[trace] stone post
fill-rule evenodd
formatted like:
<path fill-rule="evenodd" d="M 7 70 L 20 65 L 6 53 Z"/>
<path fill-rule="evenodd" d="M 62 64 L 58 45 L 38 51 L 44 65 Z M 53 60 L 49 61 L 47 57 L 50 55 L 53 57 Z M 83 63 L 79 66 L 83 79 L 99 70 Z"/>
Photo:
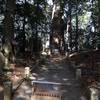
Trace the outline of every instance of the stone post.
<path fill-rule="evenodd" d="M 28 78 L 30 74 L 30 67 L 25 67 L 25 77 L 27 77 Z"/>
<path fill-rule="evenodd" d="M 71 65 L 74 69 L 75 67 L 75 61 L 71 61 Z"/>
<path fill-rule="evenodd" d="M 81 69 L 76 69 L 76 78 L 77 80 L 80 76 L 81 79 L 81 72 L 82 74 Z"/>
<path fill-rule="evenodd" d="M 4 100 L 11 100 L 12 94 L 12 83 L 10 82 L 5 82 L 3 83 L 4 85 Z"/>
<path fill-rule="evenodd" d="M 100 91 L 98 89 L 94 88 L 90 88 L 90 100 L 100 100 Z"/>

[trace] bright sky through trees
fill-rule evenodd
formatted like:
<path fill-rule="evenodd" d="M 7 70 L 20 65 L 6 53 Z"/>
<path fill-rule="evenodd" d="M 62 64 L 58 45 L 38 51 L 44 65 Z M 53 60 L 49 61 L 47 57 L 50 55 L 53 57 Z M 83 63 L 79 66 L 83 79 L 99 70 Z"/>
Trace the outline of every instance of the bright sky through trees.
<path fill-rule="evenodd" d="M 53 4 L 52 0 L 47 0 L 48 2 L 48 4 L 53 5 Z"/>

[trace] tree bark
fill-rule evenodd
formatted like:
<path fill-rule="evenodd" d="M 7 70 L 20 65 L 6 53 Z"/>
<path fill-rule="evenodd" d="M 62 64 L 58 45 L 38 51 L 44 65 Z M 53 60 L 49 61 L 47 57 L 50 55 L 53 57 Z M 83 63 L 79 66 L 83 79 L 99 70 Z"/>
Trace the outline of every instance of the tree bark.
<path fill-rule="evenodd" d="M 63 35 L 64 37 L 63 26 L 62 15 L 63 13 L 61 5 L 59 0 L 54 0 L 54 2 L 52 14 L 52 28 L 50 38 L 50 47 L 53 49 L 58 49 L 60 53 L 61 49 L 61 44 L 60 39 L 63 43 L 63 37 L 64 39 Z"/>
<path fill-rule="evenodd" d="M 68 34 L 70 34 L 70 52 L 72 52 L 72 22 L 71 24 L 72 18 L 72 1 L 70 0 L 69 3 L 69 21 L 68 25 L 69 23 Z"/>
<path fill-rule="evenodd" d="M 12 52 L 12 48 L 11 43 L 14 37 L 14 25 L 15 11 L 15 0 L 6 0 L 6 9 L 4 21 L 3 34 L 3 49 L 5 53 L 5 55 L 8 61 L 8 59 L 12 53 L 13 56 Z"/>
<path fill-rule="evenodd" d="M 26 7 L 25 8 L 26 1 L 27 0 L 25 0 L 23 8 L 24 15 L 23 18 L 23 43 L 22 48 L 22 52 L 25 52 L 25 38 L 26 40 L 25 35 L 25 21 L 26 17 L 25 13 Z"/>
<path fill-rule="evenodd" d="M 75 44 L 75 51 L 78 51 L 78 1 L 76 0 L 76 31 Z"/>
<path fill-rule="evenodd" d="M 99 14 L 98 15 L 99 17 L 98 22 L 100 27 L 100 0 L 98 0 L 98 4 Z"/>
<path fill-rule="evenodd" d="M 67 15 L 67 21 L 66 30 L 66 34 L 65 47 L 65 54 L 68 54 L 69 50 L 68 49 L 68 42 L 70 45 L 70 52 L 72 52 L 72 22 L 71 24 L 72 18 L 72 7 L 71 2 L 73 1 L 69 1 L 68 8 L 69 6 L 68 12 L 70 13 L 65 15 Z M 70 40 L 70 41 L 69 42 L 69 40 Z"/>
<path fill-rule="evenodd" d="M 32 54 L 33 52 L 33 45 L 34 33 L 34 27 L 33 23 L 31 24 L 32 32 L 31 43 L 30 47 L 31 51 Z"/>

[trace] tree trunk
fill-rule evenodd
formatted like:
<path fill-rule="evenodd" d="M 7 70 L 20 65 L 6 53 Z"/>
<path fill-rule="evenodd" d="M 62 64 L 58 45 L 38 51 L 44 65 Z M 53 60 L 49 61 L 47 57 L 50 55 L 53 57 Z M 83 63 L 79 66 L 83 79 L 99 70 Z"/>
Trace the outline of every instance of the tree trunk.
<path fill-rule="evenodd" d="M 38 23 L 36 21 L 35 26 L 35 32 L 36 30 L 35 35 L 36 44 L 38 44 L 38 33 L 37 26 L 38 28 Z M 38 45 L 36 45 L 35 51 L 37 54 L 39 50 L 38 49 Z"/>
<path fill-rule="evenodd" d="M 70 50 L 72 53 L 72 22 L 71 24 L 72 18 L 72 8 L 71 1 L 69 1 L 69 12 L 70 24 L 69 30 L 70 36 Z"/>
<path fill-rule="evenodd" d="M 69 26 L 70 21 L 68 19 L 66 27 L 66 36 L 64 50 L 65 48 L 65 55 L 67 55 L 69 51 L 68 49 L 69 37 L 69 30 L 68 32 L 70 25 Z"/>
<path fill-rule="evenodd" d="M 33 23 L 31 24 L 32 32 L 31 43 L 30 47 L 31 51 L 32 54 L 33 52 L 33 45 L 34 33 L 34 27 Z"/>
<path fill-rule="evenodd" d="M 52 50 L 54 49 L 58 49 L 60 52 L 61 45 L 60 44 L 60 40 L 63 40 L 63 36 L 64 34 L 62 30 L 63 26 L 62 15 L 64 13 L 61 13 L 61 8 L 62 10 L 60 3 L 60 1 L 58 0 L 54 0 L 54 2 L 52 14 L 52 28 L 51 32 L 52 30 L 50 37 L 50 48 L 51 46 Z"/>
<path fill-rule="evenodd" d="M 13 56 L 12 51 L 12 45 L 11 44 L 14 37 L 14 25 L 15 11 L 15 0 L 6 0 L 6 9 L 4 21 L 3 34 L 3 49 L 5 53 L 6 58 L 8 61 L 8 59 L 12 53 Z"/>
<path fill-rule="evenodd" d="M 27 0 L 25 0 L 23 10 L 24 8 L 24 12 L 23 21 L 23 43 L 22 48 L 22 52 L 25 52 L 25 38 L 26 40 L 25 35 L 25 18 L 26 20 L 25 12 L 26 6 L 25 8 L 26 1 Z"/>
<path fill-rule="evenodd" d="M 23 24 L 23 34 L 22 32 L 23 36 L 23 43 L 22 48 L 22 52 L 25 52 L 25 17 L 24 15 Z"/>
<path fill-rule="evenodd" d="M 76 30 L 75 43 L 75 51 L 78 51 L 78 1 L 76 0 Z"/>
<path fill-rule="evenodd" d="M 98 5 L 99 13 L 98 17 L 99 15 L 99 19 L 98 22 L 100 27 L 100 0 L 98 0 Z"/>
<path fill-rule="evenodd" d="M 68 42 L 70 44 L 70 51 L 72 52 L 72 24 L 71 24 L 71 20 L 72 20 L 72 6 L 71 6 L 71 3 L 72 1 L 69 1 L 69 5 L 68 6 L 69 6 L 68 12 L 69 12 L 69 14 L 67 14 L 67 25 L 66 26 L 65 54 L 68 54 L 69 50 L 68 50 Z M 70 38 L 70 39 L 69 38 Z M 70 41 L 69 40 L 70 40 Z"/>

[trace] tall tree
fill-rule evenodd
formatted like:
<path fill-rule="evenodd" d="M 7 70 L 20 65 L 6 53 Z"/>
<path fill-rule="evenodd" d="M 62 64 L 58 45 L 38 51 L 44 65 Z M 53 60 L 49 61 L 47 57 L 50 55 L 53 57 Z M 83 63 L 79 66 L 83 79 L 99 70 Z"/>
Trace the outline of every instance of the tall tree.
<path fill-rule="evenodd" d="M 100 0 L 98 0 L 98 5 L 99 13 L 98 17 L 99 15 L 99 21 L 98 19 L 99 26 L 100 24 Z"/>
<path fill-rule="evenodd" d="M 76 0 L 76 30 L 75 43 L 75 50 L 78 51 L 78 0 Z"/>
<path fill-rule="evenodd" d="M 63 41 L 64 39 L 63 25 L 63 18 L 62 20 L 63 10 L 63 6 L 61 6 L 61 1 L 57 0 L 54 0 L 53 4 L 52 17 L 52 30 L 50 38 L 50 42 L 51 48 L 56 49 L 58 49 L 60 52 L 61 49 L 61 45 L 64 43 L 61 43 L 65 41 Z"/>
<path fill-rule="evenodd" d="M 3 34 L 3 41 L 4 47 L 5 55 L 7 59 L 7 61 L 10 55 L 11 52 L 12 54 L 12 48 L 11 43 L 14 37 L 14 25 L 15 11 L 15 0 L 6 0 L 6 8 L 4 21 Z"/>
<path fill-rule="evenodd" d="M 70 35 L 70 50 L 72 53 L 72 1 L 70 0 L 69 3 L 69 26 L 70 24 L 68 31 Z"/>
<path fill-rule="evenodd" d="M 22 52 L 25 52 L 25 38 L 26 40 L 25 35 L 25 26 L 26 22 L 25 24 L 26 18 L 26 12 L 25 14 L 26 8 L 26 0 L 24 0 L 24 2 L 23 6 L 24 4 L 23 9 L 23 15 L 24 13 L 23 20 L 23 32 L 22 30 L 23 34 L 22 32 L 23 36 L 22 34 L 23 38 L 23 41 L 22 44 L 23 42 L 22 47 Z"/>
<path fill-rule="evenodd" d="M 68 51 L 69 53 L 68 46 L 68 42 L 70 44 L 69 47 L 70 45 L 70 50 L 72 53 L 72 1 L 71 0 L 69 1 L 67 7 L 68 5 L 68 11 L 66 13 L 66 17 L 67 15 L 66 20 L 67 21 L 66 28 L 66 34 L 65 37 L 66 35 L 65 44 L 65 52 L 67 57 L 68 55 Z"/>

